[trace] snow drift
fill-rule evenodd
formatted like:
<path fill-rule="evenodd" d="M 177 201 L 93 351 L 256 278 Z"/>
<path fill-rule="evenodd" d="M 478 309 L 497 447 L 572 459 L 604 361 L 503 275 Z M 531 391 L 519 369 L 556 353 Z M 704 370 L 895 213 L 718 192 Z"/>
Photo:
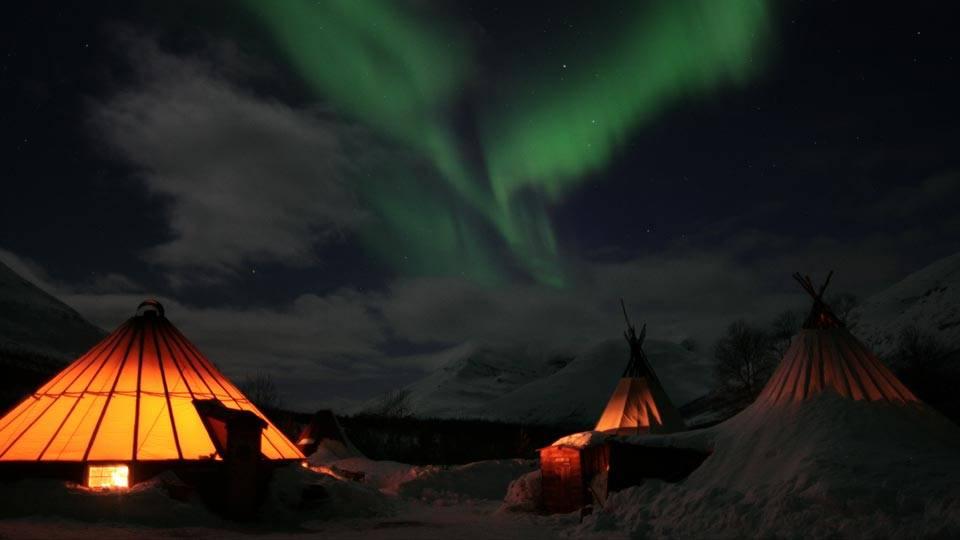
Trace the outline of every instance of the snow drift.
<path fill-rule="evenodd" d="M 804 402 L 771 407 L 758 402 L 726 422 L 705 430 L 642 439 L 648 442 L 708 450 L 714 453 L 684 481 L 673 485 L 654 481 L 611 495 L 603 509 L 580 526 L 580 533 L 621 530 L 637 536 L 737 538 L 749 530 L 752 537 L 821 538 L 840 536 L 854 538 L 948 536 L 960 535 L 960 429 L 923 404 L 854 401 L 827 391 Z"/>
<path fill-rule="evenodd" d="M 322 463 L 311 455 L 308 462 L 319 469 L 325 467 L 334 472 L 353 473 L 362 473 L 360 484 L 386 494 L 436 503 L 448 504 L 472 500 L 502 500 L 512 480 L 536 469 L 537 465 L 534 460 L 513 459 L 491 460 L 452 466 L 433 465 L 419 466 L 389 461 L 378 461 L 357 457 Z"/>

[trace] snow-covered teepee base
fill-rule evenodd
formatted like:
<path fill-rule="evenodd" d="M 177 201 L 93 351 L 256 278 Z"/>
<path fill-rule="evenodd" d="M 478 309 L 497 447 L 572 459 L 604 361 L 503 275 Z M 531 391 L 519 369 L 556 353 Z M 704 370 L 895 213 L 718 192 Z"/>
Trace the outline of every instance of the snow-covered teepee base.
<path fill-rule="evenodd" d="M 651 536 L 732 538 L 744 535 L 812 538 L 841 536 L 853 538 L 959 536 L 960 525 L 960 429 L 924 405 L 853 401 L 829 391 L 801 403 L 771 408 L 757 403 L 732 419 L 708 430 L 669 437 L 676 445 L 710 447 L 714 453 L 681 484 L 666 484 L 654 481 L 611 495 L 603 509 L 583 523 L 581 532 L 615 529 Z"/>

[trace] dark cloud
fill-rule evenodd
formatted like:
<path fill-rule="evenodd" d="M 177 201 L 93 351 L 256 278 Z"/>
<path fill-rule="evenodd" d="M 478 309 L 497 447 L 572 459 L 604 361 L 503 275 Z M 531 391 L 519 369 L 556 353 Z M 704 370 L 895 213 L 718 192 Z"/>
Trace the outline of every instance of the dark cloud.
<path fill-rule="evenodd" d="M 202 55 L 179 56 L 163 51 L 152 39 L 128 37 L 122 41 L 137 72 L 138 83 L 93 106 L 92 124 L 105 141 L 138 168 L 148 190 L 166 204 L 171 239 L 146 251 L 145 258 L 170 270 L 176 280 L 212 279 L 253 262 L 278 262 L 297 266 L 316 262 L 316 245 L 337 236 L 337 231 L 355 227 L 365 216 L 347 181 L 337 122 L 313 110 L 296 108 L 275 100 L 258 97 L 233 80 L 244 75 L 247 60 L 229 45 L 213 46 Z"/>
<path fill-rule="evenodd" d="M 960 197 L 960 171 L 949 171 L 929 177 L 918 182 L 896 188 L 887 196 L 864 209 L 864 214 L 875 219 L 885 219 L 912 220 L 923 212 L 941 209 L 946 206 L 952 211 L 955 203 Z"/>
<path fill-rule="evenodd" d="M 623 326 L 618 299 L 623 298 L 636 322 L 647 322 L 651 338 L 676 341 L 692 337 L 709 355 L 709 346 L 728 323 L 739 318 L 766 325 L 781 310 L 803 308 L 809 301 L 789 277 L 797 269 L 821 279 L 829 268 L 837 271 L 832 289 L 866 295 L 888 286 L 916 267 L 905 248 L 923 232 L 905 232 L 895 237 L 880 235 L 849 241 L 827 237 L 797 238 L 749 230 L 729 234 L 711 248 L 676 245 L 659 253 L 618 262 L 581 262 L 575 286 L 563 289 L 516 283 L 493 289 L 462 278 L 399 278 L 380 293 L 345 288 L 323 295 L 305 293 L 289 303 L 267 308 L 199 307 L 177 298 L 161 297 L 171 319 L 230 376 L 237 378 L 263 370 L 275 377 L 291 406 L 308 410 L 323 405 L 343 406 L 358 403 L 416 379 L 451 360 L 482 347 L 514 355 L 518 362 L 553 354 L 575 355 L 603 340 L 618 337 Z M 73 286 L 51 282 L 41 267 L 7 252 L 0 252 L 0 260 L 76 308 L 93 322 L 109 330 L 130 316 L 144 294 L 128 289 L 133 283 L 116 274 L 107 279 L 124 292 L 106 292 L 103 281 Z M 420 354 L 388 352 L 391 339 L 434 351 Z"/>

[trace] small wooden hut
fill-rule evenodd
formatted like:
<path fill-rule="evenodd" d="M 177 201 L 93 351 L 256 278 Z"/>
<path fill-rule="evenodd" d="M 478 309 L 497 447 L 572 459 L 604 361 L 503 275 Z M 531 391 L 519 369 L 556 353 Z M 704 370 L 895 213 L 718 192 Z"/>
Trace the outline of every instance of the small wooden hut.
<path fill-rule="evenodd" d="M 568 513 L 592 502 L 594 495 L 591 491 L 591 483 L 594 478 L 608 470 L 609 448 L 601 444 L 589 444 L 582 446 L 569 445 L 560 443 L 540 449 L 540 460 L 543 506 L 548 513 Z"/>
<path fill-rule="evenodd" d="M 639 484 L 648 479 L 656 479 L 668 482 L 676 482 L 685 478 L 708 457 L 710 453 L 694 449 L 635 444 L 626 439 L 602 436 L 594 431 L 565 438 L 539 452 L 542 482 L 542 508 L 549 513 L 568 513 L 588 505 L 603 505 L 610 493 Z"/>

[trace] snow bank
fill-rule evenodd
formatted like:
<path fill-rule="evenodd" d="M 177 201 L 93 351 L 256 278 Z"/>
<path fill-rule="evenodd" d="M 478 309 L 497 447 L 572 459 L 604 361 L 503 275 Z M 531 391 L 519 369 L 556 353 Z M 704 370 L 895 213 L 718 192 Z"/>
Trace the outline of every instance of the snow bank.
<path fill-rule="evenodd" d="M 824 538 L 839 535 L 855 538 L 941 536 L 960 536 L 960 429 L 925 406 L 858 402 L 827 393 L 803 403 L 777 408 L 751 407 L 725 423 L 705 430 L 661 438 L 675 440 L 675 446 L 712 448 L 713 454 L 682 483 L 670 484 L 654 481 L 611 495 L 601 511 L 585 520 L 577 531 L 583 534 L 622 530 L 636 536 L 736 538 L 748 531 L 750 536 Z"/>
<path fill-rule="evenodd" d="M 155 527 L 236 527 L 233 523 L 209 511 L 195 494 L 182 501 L 168 495 L 168 486 L 183 486 L 174 474 L 167 472 L 152 480 L 140 483 L 125 492 L 94 491 L 58 480 L 29 480 L 0 484 L 0 518 L 66 519 L 88 522 L 104 522 Z M 252 526 L 298 527 L 303 523 L 318 520 L 361 518 L 393 514 L 393 506 L 389 498 L 375 489 L 352 482 L 344 481 L 300 467 L 290 466 L 275 470 L 265 499 Z"/>
<path fill-rule="evenodd" d="M 365 485 L 391 495 L 396 495 L 401 485 L 416 478 L 423 467 L 391 461 L 377 461 L 362 457 L 355 457 L 330 462 L 326 465 L 335 471 L 344 471 L 352 473 L 363 473 L 363 478 L 361 482 Z"/>
<path fill-rule="evenodd" d="M 440 466 L 436 465 L 418 466 L 388 461 L 376 461 L 365 458 L 351 458 L 332 462 L 328 466 L 334 471 L 347 471 L 353 473 L 363 473 L 362 484 L 386 494 L 418 499 L 439 504 L 447 504 L 477 499 L 502 500 L 511 481 L 537 468 L 536 460 L 492 460 L 454 466 Z"/>
<path fill-rule="evenodd" d="M 324 438 L 320 442 L 315 452 L 308 457 L 308 461 L 310 465 L 326 465 L 340 460 L 357 457 L 362 457 L 362 455 L 352 444 L 328 438 Z"/>
<path fill-rule="evenodd" d="M 342 480 L 301 467 L 285 467 L 276 470 L 271 481 L 268 495 L 260 511 L 263 521 L 294 524 L 314 520 L 364 518 L 393 514 L 394 508 L 388 497 L 373 488 L 353 482 Z"/>
<path fill-rule="evenodd" d="M 533 512 L 537 511 L 541 508 L 542 496 L 542 478 L 541 471 L 537 469 L 526 474 L 516 479 L 509 484 L 506 495 L 500 510 L 511 512 Z"/>
<path fill-rule="evenodd" d="M 428 501 L 456 502 L 474 499 L 502 500 L 511 482 L 518 477 L 529 473 L 537 468 L 537 461 L 515 459 L 513 460 L 496 460 L 477 462 L 459 466 L 445 467 L 432 466 L 421 469 L 415 478 L 401 485 L 399 491 L 400 495 Z"/>
<path fill-rule="evenodd" d="M 166 486 L 180 484 L 172 473 L 165 473 L 152 480 L 138 484 L 126 492 L 99 492 L 72 485 L 60 480 L 45 480 L 33 479 L 10 483 L 0 483 L 0 517 L 58 517 L 93 522 L 117 522 L 157 526 L 168 526 L 175 523 L 179 526 L 203 525 L 212 526 L 223 523 L 222 519 L 209 512 L 196 497 L 191 497 L 185 501 L 173 499 L 168 494 Z"/>

